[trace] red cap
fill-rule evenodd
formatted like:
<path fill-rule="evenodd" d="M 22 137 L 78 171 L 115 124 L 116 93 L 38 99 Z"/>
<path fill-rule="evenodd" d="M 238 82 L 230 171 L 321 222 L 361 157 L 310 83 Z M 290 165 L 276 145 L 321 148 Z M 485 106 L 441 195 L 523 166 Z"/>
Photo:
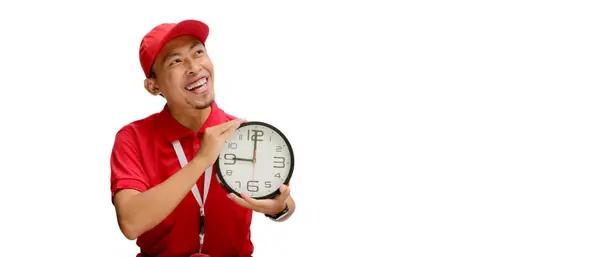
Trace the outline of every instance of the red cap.
<path fill-rule="evenodd" d="M 164 45 L 174 38 L 183 35 L 191 35 L 197 37 L 204 45 L 209 33 L 209 27 L 203 22 L 196 20 L 185 20 L 178 23 L 164 23 L 155 27 L 145 35 L 141 42 L 139 52 L 139 57 L 141 65 L 146 77 L 150 76 L 151 68 L 157 56 Z"/>

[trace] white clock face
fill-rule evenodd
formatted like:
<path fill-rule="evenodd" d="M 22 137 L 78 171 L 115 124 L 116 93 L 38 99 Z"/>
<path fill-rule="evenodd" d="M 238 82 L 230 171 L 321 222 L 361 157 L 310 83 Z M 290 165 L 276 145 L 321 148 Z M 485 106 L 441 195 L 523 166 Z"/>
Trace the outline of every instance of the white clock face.
<path fill-rule="evenodd" d="M 270 195 L 278 190 L 281 184 L 285 182 L 291 174 L 293 166 L 293 153 L 290 146 L 282 136 L 275 130 L 266 125 L 262 125 L 259 123 L 250 122 L 238 129 L 231 138 L 227 140 L 219 156 L 218 165 L 221 175 L 222 181 L 233 190 L 240 194 L 244 193 L 253 198 L 263 198 Z"/>

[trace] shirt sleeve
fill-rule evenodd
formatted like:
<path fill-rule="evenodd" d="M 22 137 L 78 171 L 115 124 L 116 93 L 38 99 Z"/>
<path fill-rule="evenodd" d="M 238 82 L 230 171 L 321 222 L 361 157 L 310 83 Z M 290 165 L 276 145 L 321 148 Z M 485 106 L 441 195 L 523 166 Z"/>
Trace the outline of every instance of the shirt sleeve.
<path fill-rule="evenodd" d="M 114 198 L 114 194 L 119 190 L 124 189 L 133 189 L 142 192 L 148 189 L 149 187 L 148 179 L 144 171 L 141 160 L 140 148 L 139 144 L 134 135 L 133 131 L 123 128 L 116 135 L 110 159 L 111 177 L 111 194 Z"/>

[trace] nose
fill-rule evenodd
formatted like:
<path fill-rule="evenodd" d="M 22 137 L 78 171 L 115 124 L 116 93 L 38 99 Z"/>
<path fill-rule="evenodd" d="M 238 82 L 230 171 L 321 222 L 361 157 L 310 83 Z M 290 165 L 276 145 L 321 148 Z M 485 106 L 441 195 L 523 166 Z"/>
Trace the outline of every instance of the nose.
<path fill-rule="evenodd" d="M 190 75 L 194 75 L 198 73 L 202 68 L 202 66 L 194 61 L 195 60 L 190 60 L 188 61 L 187 70 L 187 74 Z"/>

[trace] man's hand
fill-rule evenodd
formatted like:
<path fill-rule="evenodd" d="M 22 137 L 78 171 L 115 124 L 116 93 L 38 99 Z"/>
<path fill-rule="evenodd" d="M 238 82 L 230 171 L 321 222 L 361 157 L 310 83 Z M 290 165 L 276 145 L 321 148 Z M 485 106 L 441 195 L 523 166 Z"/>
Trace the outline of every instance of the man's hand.
<path fill-rule="evenodd" d="M 223 146 L 225 141 L 229 139 L 239 127 L 245 121 L 241 119 L 236 119 L 211 127 L 207 128 L 204 133 L 200 149 L 195 158 L 201 158 L 205 160 L 209 163 L 215 162 Z"/>
<path fill-rule="evenodd" d="M 285 209 L 286 202 L 290 195 L 290 189 L 285 185 L 281 185 L 280 190 L 281 193 L 273 199 L 266 199 L 260 200 L 254 199 L 242 193 L 242 199 L 233 193 L 231 193 L 228 195 L 230 199 L 242 206 L 255 211 L 266 214 L 273 215 L 277 214 Z"/>

